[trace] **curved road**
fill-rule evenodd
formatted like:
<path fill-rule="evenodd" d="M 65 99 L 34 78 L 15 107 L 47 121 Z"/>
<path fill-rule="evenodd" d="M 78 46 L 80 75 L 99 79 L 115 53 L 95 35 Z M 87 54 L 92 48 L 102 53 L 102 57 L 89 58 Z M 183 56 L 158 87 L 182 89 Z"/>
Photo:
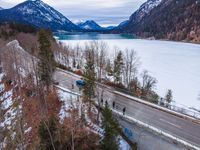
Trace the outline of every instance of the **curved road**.
<path fill-rule="evenodd" d="M 103 87 L 104 93 L 104 100 L 107 100 L 110 105 L 112 105 L 113 100 L 114 100 L 116 104 L 116 107 L 114 107 L 120 111 L 125 107 L 126 107 L 126 115 L 130 116 L 138 120 L 148 124 L 161 130 L 172 135 L 185 141 L 198 147 L 200 147 L 200 124 L 194 122 L 190 119 L 186 119 L 182 118 L 161 110 L 152 107 L 138 102 L 131 99 L 115 93 L 112 89 L 108 87 Z M 57 71 L 54 76 L 54 79 L 58 82 L 61 87 L 67 88 L 75 92 L 79 91 L 77 87 L 73 86 L 76 88 L 72 89 L 72 85 L 74 82 L 80 78 L 78 76 L 61 71 Z"/>

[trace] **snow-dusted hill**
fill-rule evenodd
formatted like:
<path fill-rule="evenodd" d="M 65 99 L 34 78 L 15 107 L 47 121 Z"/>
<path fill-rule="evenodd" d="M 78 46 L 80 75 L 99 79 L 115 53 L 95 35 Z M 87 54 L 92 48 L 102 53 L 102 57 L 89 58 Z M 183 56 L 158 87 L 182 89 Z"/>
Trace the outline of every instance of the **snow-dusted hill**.
<path fill-rule="evenodd" d="M 106 29 L 102 27 L 95 22 L 96 21 L 90 20 L 88 20 L 84 22 L 78 22 L 77 24 L 81 29 L 88 30 L 93 30 L 97 31 L 101 30 L 105 30 Z"/>
<path fill-rule="evenodd" d="M 79 27 L 74 24 L 63 15 L 57 11 L 56 10 L 40 0 L 28 0 L 10 9 L 7 9 L 1 10 L 0 17 L 0 22 L 5 21 L 9 21 L 23 23 L 30 24 L 37 27 L 42 28 L 49 28 L 54 31 L 62 30 L 69 31 L 79 30 Z"/>
<path fill-rule="evenodd" d="M 148 1 L 141 5 L 141 6 L 136 12 L 132 14 L 129 20 L 129 21 L 133 23 L 133 22 L 137 22 L 141 21 L 141 20 L 145 15 L 149 14 L 150 11 L 159 5 L 162 1 L 163 0 L 148 0 Z"/>

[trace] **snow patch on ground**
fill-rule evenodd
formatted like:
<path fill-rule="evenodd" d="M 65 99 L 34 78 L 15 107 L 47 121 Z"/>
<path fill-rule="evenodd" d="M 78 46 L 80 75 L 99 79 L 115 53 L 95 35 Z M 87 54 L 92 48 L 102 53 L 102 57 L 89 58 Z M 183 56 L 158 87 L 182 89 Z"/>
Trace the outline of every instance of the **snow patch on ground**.
<path fill-rule="evenodd" d="M 131 148 L 129 144 L 121 137 L 119 137 L 119 149 L 122 150 L 131 150 Z"/>
<path fill-rule="evenodd" d="M 79 117 L 81 117 L 81 111 L 85 112 L 84 113 L 84 117 L 89 130 L 101 136 L 102 138 L 104 131 L 99 125 L 98 125 L 94 123 L 93 122 L 88 115 L 88 106 L 81 101 L 81 99 L 79 99 L 80 94 L 71 92 L 70 90 L 64 88 L 62 89 L 57 90 L 61 101 L 63 102 L 63 106 L 62 104 L 60 112 L 59 115 L 61 123 L 67 117 L 69 117 L 70 110 L 74 109 L 78 109 L 79 111 Z M 97 114 L 97 110 L 96 107 L 92 107 L 91 109 L 94 114 Z"/>
<path fill-rule="evenodd" d="M 32 127 L 30 127 L 26 129 L 25 132 L 25 133 L 29 133 L 32 129 Z"/>
<path fill-rule="evenodd" d="M 85 119 L 87 123 L 88 129 L 94 133 L 95 133 L 103 137 L 104 133 L 104 129 L 100 128 L 101 124 L 100 122 L 100 125 L 98 125 L 94 123 L 93 122 L 88 115 L 88 106 L 81 101 L 81 99 L 79 99 L 80 95 L 81 94 L 75 93 L 69 90 L 64 88 L 58 87 L 59 88 L 57 91 L 59 95 L 60 99 L 63 103 L 63 104 L 61 107 L 61 108 L 59 115 L 61 123 L 64 119 L 64 118 L 68 117 L 71 109 L 77 108 L 79 109 L 80 117 L 81 115 L 81 109 L 83 110 Z M 131 150 L 130 146 L 120 135 L 119 140 L 119 144 L 120 150 Z M 98 111 L 96 107 L 93 106 L 91 109 L 91 111 L 95 114 L 97 114 Z M 101 119 L 100 121 L 101 123 Z"/>
<path fill-rule="evenodd" d="M 21 110 L 21 106 L 17 107 L 12 106 L 14 105 L 13 95 L 13 91 L 12 89 L 8 91 L 6 93 L 6 90 L 0 98 L 2 100 L 1 109 L 5 110 L 6 111 L 3 117 L 4 117 L 3 121 L 1 122 L 0 123 L 0 127 L 5 128 L 11 129 L 13 124 L 16 122 L 14 121 L 17 115 L 17 112 L 18 114 Z"/>
<path fill-rule="evenodd" d="M 2 131 L 2 132 L 7 131 L 11 132 L 10 133 L 11 138 L 14 139 L 16 134 L 15 129 L 16 121 L 18 114 L 21 114 L 22 106 L 20 105 L 15 105 L 15 100 L 17 100 L 18 99 L 14 99 L 13 94 L 13 90 L 12 88 L 6 91 L 4 87 L 5 86 L 4 83 L 2 83 L 0 84 L 1 90 L 1 94 L 0 98 L 2 114 L 1 118 L 0 127 Z M 1 148 L 5 148 L 7 142 L 7 138 L 6 135 L 2 135 L 2 139 L 3 137 L 4 139 L 0 145 Z M 0 76 L 3 76 L 1 73 Z"/>
<path fill-rule="evenodd" d="M 60 100 L 62 103 L 61 109 L 60 110 L 59 115 L 61 122 L 64 121 L 65 118 L 68 117 L 69 117 L 69 111 L 77 106 L 77 101 L 78 97 L 75 95 L 71 93 L 64 91 L 60 89 L 58 90 L 57 91 L 60 98 Z"/>
<path fill-rule="evenodd" d="M 13 103 L 12 98 L 13 91 L 11 90 L 7 92 L 4 92 L 2 96 L 1 95 L 0 99 L 3 100 L 2 104 L 2 108 L 5 110 L 12 106 Z"/>
<path fill-rule="evenodd" d="M 1 82 L 4 76 L 4 74 L 2 72 L 0 75 L 0 82 Z"/>
<path fill-rule="evenodd" d="M 4 84 L 0 84 L 0 93 L 3 92 L 5 87 L 4 88 Z"/>

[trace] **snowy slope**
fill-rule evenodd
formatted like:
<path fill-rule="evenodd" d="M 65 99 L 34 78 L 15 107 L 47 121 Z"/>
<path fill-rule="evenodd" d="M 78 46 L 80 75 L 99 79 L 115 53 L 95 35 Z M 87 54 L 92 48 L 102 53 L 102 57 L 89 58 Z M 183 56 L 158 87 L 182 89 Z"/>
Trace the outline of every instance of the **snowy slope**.
<path fill-rule="evenodd" d="M 0 21 L 14 21 L 16 22 L 29 24 L 33 25 L 37 27 L 44 28 L 49 28 L 55 31 L 56 30 L 63 30 L 68 31 L 79 30 L 79 28 L 64 16 L 53 8 L 48 5 L 40 0 L 28 0 L 10 9 L 6 9 L 1 11 L 0 17 Z"/>
<path fill-rule="evenodd" d="M 163 0 L 148 0 L 148 1 L 141 5 L 141 7 L 133 14 L 131 16 L 129 20 L 131 22 L 137 22 L 141 21 L 142 18 L 146 15 L 154 8 L 158 6 L 162 1 Z"/>
<path fill-rule="evenodd" d="M 125 21 L 121 23 L 118 27 L 119 28 L 123 28 L 129 25 L 130 24 L 135 24 L 141 21 L 143 17 L 144 17 L 149 14 L 149 12 L 160 4 L 163 0 L 147 0 L 147 2 L 143 3 L 138 10 L 133 13 L 130 17 L 128 21 Z"/>

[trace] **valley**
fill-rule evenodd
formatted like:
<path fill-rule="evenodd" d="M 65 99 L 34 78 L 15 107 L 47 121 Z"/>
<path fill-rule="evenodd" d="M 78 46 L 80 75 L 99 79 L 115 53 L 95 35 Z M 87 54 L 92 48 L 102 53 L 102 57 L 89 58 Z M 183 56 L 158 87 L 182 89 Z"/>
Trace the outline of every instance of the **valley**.
<path fill-rule="evenodd" d="M 2 0 L 0 6 L 0 150 L 7 150 L 199 150 L 200 111 L 200 0 L 113 0 L 59 0 L 55 1 L 41 0 L 32 0 L 12 1 Z"/>

